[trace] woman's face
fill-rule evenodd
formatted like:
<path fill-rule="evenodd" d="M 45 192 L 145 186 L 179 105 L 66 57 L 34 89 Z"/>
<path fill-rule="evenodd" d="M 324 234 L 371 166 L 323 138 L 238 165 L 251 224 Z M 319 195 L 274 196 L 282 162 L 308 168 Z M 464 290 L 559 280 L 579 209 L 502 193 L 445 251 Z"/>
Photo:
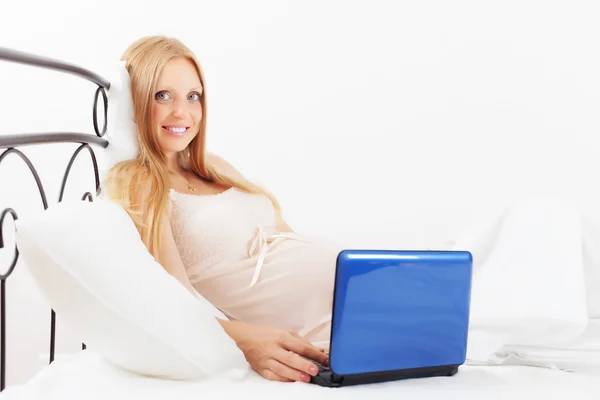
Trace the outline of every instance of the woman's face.
<path fill-rule="evenodd" d="M 194 137 L 198 134 L 200 123 L 203 117 L 201 101 L 203 90 L 199 76 L 194 63 L 188 58 L 172 58 L 165 66 L 160 74 L 152 108 L 153 124 L 158 134 L 158 142 L 166 156 L 170 157 L 185 149 Z"/>

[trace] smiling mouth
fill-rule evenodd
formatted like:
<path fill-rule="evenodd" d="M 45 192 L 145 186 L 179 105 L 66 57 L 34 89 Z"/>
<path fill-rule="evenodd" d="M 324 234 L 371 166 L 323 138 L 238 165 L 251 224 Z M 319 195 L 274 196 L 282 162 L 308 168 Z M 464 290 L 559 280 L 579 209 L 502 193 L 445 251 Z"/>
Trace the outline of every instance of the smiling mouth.
<path fill-rule="evenodd" d="M 162 129 L 166 131 L 170 134 L 176 136 L 183 136 L 189 129 L 189 127 L 173 126 L 162 126 Z"/>

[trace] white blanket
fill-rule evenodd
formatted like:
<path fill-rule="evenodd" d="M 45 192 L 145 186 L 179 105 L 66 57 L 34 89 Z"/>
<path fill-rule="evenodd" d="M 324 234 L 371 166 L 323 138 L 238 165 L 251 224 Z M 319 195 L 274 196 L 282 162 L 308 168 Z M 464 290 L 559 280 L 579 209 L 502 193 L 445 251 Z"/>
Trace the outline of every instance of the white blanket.
<path fill-rule="evenodd" d="M 592 321 L 595 290 L 594 275 L 589 272 L 600 268 L 589 255 L 584 258 L 584 247 L 586 254 L 600 252 L 600 235 L 595 243 L 590 240 L 590 219 L 585 217 L 580 204 L 568 199 L 545 198 L 526 200 L 482 217 L 464 233 L 453 248 L 468 250 L 474 254 L 474 273 L 468 353 L 469 364 L 484 364 L 518 363 L 581 371 L 586 370 L 600 370 L 600 321 Z"/>
<path fill-rule="evenodd" d="M 85 351 L 58 361 L 45 368 L 25 385 L 8 389 L 0 395 L 0 400 L 50 400 L 77 399 L 96 400 L 140 399 L 149 400 L 171 398 L 186 400 L 233 398 L 248 399 L 283 398 L 287 400 L 318 398 L 353 400 L 369 398 L 386 399 L 408 398 L 412 399 L 528 399 L 532 398 L 580 400 L 600 398 L 600 320 L 595 319 L 597 308 L 588 315 L 590 303 L 593 307 L 597 298 L 590 290 L 600 291 L 600 287 L 590 284 L 590 274 L 592 254 L 600 253 L 590 235 L 590 223 L 575 204 L 567 201 L 535 201 L 508 208 L 484 220 L 455 246 L 471 250 L 475 257 L 476 271 L 473 294 L 473 314 L 469 345 L 469 365 L 462 366 L 457 376 L 410 380 L 337 389 L 329 389 L 301 383 L 285 384 L 266 381 L 253 373 L 243 381 L 234 383 L 221 380 L 190 382 L 167 381 L 134 375 L 110 365 L 93 352 Z M 582 256 L 584 244 L 581 232 L 587 230 L 587 257 Z M 558 369 L 578 371 L 574 373 Z"/>
<path fill-rule="evenodd" d="M 189 400 L 212 399 L 283 399 L 288 400 L 325 399 L 341 399 L 345 400 L 362 399 L 458 400 L 503 399 L 508 400 L 541 398 L 579 400 L 600 398 L 600 375 L 577 374 L 540 368 L 516 366 L 483 367 L 463 366 L 456 376 L 408 380 L 334 389 L 303 383 L 280 383 L 268 381 L 253 373 L 241 382 L 229 382 L 222 380 L 209 380 L 197 382 L 181 382 L 156 379 L 131 374 L 106 363 L 97 355 L 86 350 L 68 358 L 56 361 L 44 369 L 25 385 L 8 389 L 0 395 L 0 400 L 57 400 L 74 399 L 97 400 L 162 400 L 166 399 Z"/>

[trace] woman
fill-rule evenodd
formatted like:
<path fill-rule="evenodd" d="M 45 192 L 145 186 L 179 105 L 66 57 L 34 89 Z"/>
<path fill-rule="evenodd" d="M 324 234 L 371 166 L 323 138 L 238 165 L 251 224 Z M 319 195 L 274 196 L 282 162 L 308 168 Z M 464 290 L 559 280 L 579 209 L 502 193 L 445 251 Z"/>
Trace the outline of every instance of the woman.
<path fill-rule="evenodd" d="M 138 227 L 143 241 L 156 260 L 192 293 L 198 292 L 228 316 L 229 320 L 218 319 L 225 331 L 236 341 L 252 368 L 268 380 L 308 382 L 319 370 L 311 360 L 326 364 L 331 315 L 334 266 L 340 247 L 312 241 L 295 233 L 282 217 L 280 205 L 271 194 L 250 182 L 227 162 L 205 151 L 206 113 L 205 81 L 201 67 L 193 53 L 179 41 L 163 37 L 146 37 L 132 44 L 123 55 L 130 78 L 139 145 L 139 157 L 122 162 L 112 168 L 107 180 L 107 196 L 124 206 Z"/>

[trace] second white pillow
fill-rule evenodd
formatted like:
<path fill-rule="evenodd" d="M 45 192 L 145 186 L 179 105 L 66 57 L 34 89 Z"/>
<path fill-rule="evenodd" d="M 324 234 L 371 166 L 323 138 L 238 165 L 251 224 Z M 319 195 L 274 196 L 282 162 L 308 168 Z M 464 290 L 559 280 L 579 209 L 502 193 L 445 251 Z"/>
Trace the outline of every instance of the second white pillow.
<path fill-rule="evenodd" d="M 92 203 L 83 201 L 59 203 L 34 216 L 17 220 L 17 241 L 19 250 L 40 290 L 60 318 L 92 349 L 113 363 L 127 370 L 141 374 L 174 379 L 196 379 L 209 376 L 244 377 L 249 369 L 243 354 L 213 316 L 220 314 L 207 300 L 195 298 L 151 256 L 142 242 L 135 226 L 125 211 L 115 203 L 105 200 L 97 200 Z"/>

